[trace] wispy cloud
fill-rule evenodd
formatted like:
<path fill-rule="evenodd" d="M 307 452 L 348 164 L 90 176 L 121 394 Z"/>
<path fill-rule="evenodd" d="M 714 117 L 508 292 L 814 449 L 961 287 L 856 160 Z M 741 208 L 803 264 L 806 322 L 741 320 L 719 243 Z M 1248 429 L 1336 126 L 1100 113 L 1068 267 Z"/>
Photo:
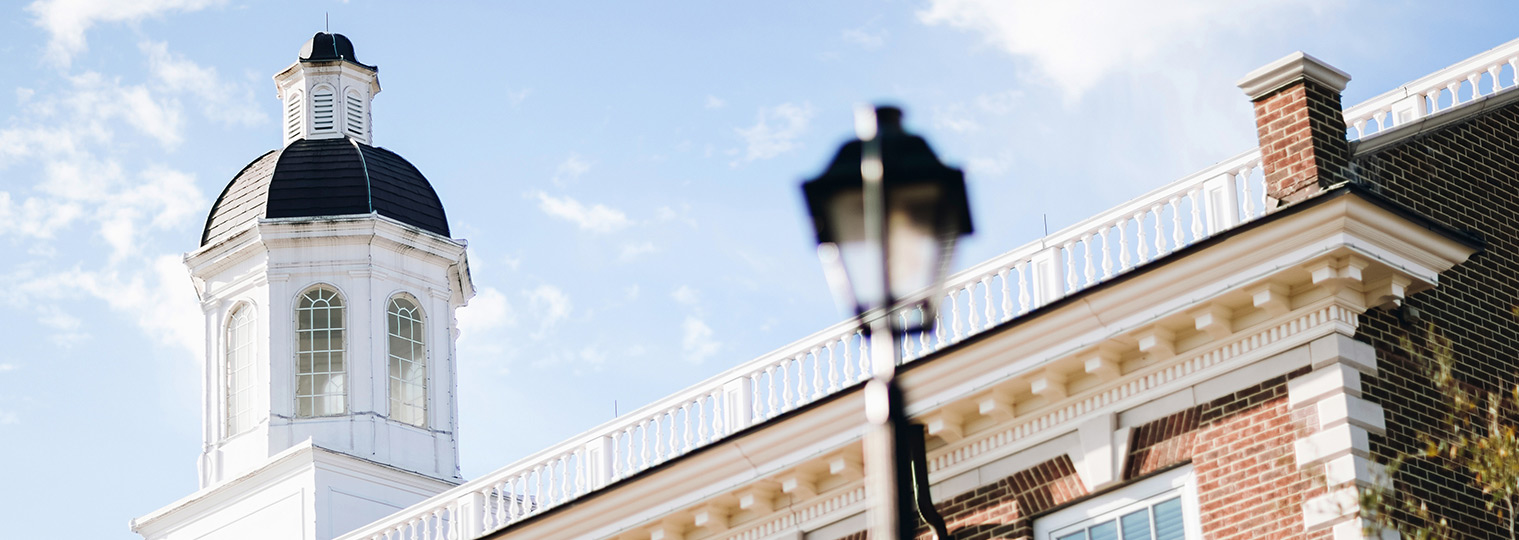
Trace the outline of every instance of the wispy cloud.
<path fill-rule="evenodd" d="M 620 247 L 619 262 L 630 262 L 644 255 L 654 253 L 658 250 L 654 243 L 650 241 L 645 241 L 641 242 L 635 242 L 625 243 Z"/>
<path fill-rule="evenodd" d="M 845 41 L 859 46 L 863 48 L 872 50 L 882 48 L 885 44 L 886 40 L 889 35 L 889 31 L 883 28 L 872 30 L 874 26 L 874 22 L 861 27 L 843 30 L 841 38 Z"/>
<path fill-rule="evenodd" d="M 544 284 L 525 292 L 528 301 L 532 316 L 537 319 L 538 328 L 531 336 L 535 339 L 542 339 L 561 322 L 570 316 L 573 308 L 569 297 L 558 287 L 548 284 Z"/>
<path fill-rule="evenodd" d="M 743 160 L 748 161 L 774 158 L 799 147 L 798 140 L 805 132 L 814 116 L 814 110 L 810 103 L 797 104 L 788 102 L 772 107 L 760 109 L 757 113 L 756 123 L 749 127 L 734 130 L 747 145 Z"/>
<path fill-rule="evenodd" d="M 539 208 L 550 216 L 574 223 L 581 229 L 597 233 L 609 233 L 627 228 L 633 223 L 622 211 L 599 203 L 588 206 L 570 197 L 555 197 L 539 190 L 535 195 L 539 201 Z"/>
<path fill-rule="evenodd" d="M 148 57 L 150 71 L 156 84 L 166 92 L 191 95 L 195 103 L 199 104 L 201 113 L 210 120 L 226 125 L 254 126 L 265 124 L 270 118 L 256 104 L 252 89 L 224 80 L 215 68 L 202 66 L 180 55 L 169 51 L 167 43 L 147 41 L 140 44 L 140 48 Z"/>
<path fill-rule="evenodd" d="M 944 24 L 980 33 L 988 43 L 1013 56 L 1028 59 L 1036 75 L 1065 91 L 1067 100 L 1076 99 L 1106 77 L 1123 70 L 1147 69 L 1162 51 L 1189 44 L 1203 32 L 1231 32 L 1246 28 L 1265 28 L 1261 21 L 1272 16 L 1288 16 L 1300 21 L 1307 11 L 1318 11 L 1325 5 L 1317 0 L 1291 0 L 1279 2 L 1218 2 L 1214 0 L 1160 0 L 1149 2 L 1111 2 L 1096 0 L 1049 1 L 1041 0 L 930 0 L 930 5 L 918 13 L 919 20 L 930 25 Z"/>
<path fill-rule="evenodd" d="M 720 109 L 726 106 L 726 101 L 718 97 L 712 95 L 708 95 L 705 100 L 704 107 L 707 109 Z"/>
<path fill-rule="evenodd" d="M 568 158 L 557 167 L 552 183 L 556 185 L 561 186 L 571 183 L 578 179 L 583 175 L 591 170 L 594 163 L 576 154 L 571 154 Z"/>
<path fill-rule="evenodd" d="M 48 32 L 49 40 L 46 50 L 47 59 L 68 68 L 73 57 L 87 49 L 86 32 L 97 23 L 129 22 L 176 11 L 196 11 L 221 2 L 221 0 L 139 0 L 129 1 L 107 0 L 38 0 L 27 6 L 27 10 L 34 18 L 34 24 Z"/>
<path fill-rule="evenodd" d="M 701 364 L 711 357 L 718 353 L 723 344 L 714 338 L 714 331 L 700 318 L 692 314 L 686 318 L 682 325 L 683 336 L 682 341 L 683 360 L 692 364 Z"/>
<path fill-rule="evenodd" d="M 695 306 L 699 304 L 699 292 L 695 289 L 686 285 L 682 285 L 671 292 L 671 298 L 680 304 L 687 306 Z"/>

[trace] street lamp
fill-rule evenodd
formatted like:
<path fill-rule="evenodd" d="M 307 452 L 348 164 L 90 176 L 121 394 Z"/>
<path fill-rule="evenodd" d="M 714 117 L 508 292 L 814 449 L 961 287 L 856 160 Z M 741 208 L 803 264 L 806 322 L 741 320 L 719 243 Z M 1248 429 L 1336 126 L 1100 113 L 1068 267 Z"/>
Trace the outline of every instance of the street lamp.
<path fill-rule="evenodd" d="M 908 457 L 923 441 L 908 438 L 909 430 L 919 429 L 907 424 L 894 374 L 900 356 L 899 339 L 908 332 L 932 330 L 943 280 L 957 239 L 972 230 L 963 172 L 940 163 L 925 140 L 902 130 L 900 109 L 883 106 L 856 110 L 857 139 L 844 145 L 821 176 L 803 183 L 803 190 L 818 235 L 819 253 L 836 296 L 853 305 L 856 315 L 865 321 L 871 345 L 872 377 L 866 388 L 867 417 L 872 425 L 865 444 L 867 494 L 874 503 L 871 519 L 874 539 L 913 538 L 918 517 L 913 511 L 913 467 Z M 924 496 L 917 506 L 937 518 Z M 942 520 L 934 519 L 937 532 L 943 536 Z M 926 481 L 926 472 L 919 466 L 918 478 Z"/>

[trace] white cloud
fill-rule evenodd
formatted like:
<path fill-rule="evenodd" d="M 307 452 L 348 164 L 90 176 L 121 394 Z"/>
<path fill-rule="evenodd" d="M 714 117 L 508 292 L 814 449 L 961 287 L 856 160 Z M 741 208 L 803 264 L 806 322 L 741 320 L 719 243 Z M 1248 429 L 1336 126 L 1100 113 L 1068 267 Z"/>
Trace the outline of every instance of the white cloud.
<path fill-rule="evenodd" d="M 692 364 L 700 364 L 717 353 L 721 349 L 722 343 L 713 339 L 713 331 L 704 321 L 695 316 L 688 316 L 682 325 L 683 331 L 682 347 L 684 360 Z"/>
<path fill-rule="evenodd" d="M 638 299 L 641 293 L 641 286 L 635 283 L 624 289 L 626 301 L 633 301 Z"/>
<path fill-rule="evenodd" d="M 884 45 L 889 33 L 887 29 L 880 29 L 873 32 L 869 30 L 871 24 L 864 27 L 844 30 L 842 34 L 842 39 L 847 42 L 854 44 L 866 49 L 879 49 Z"/>
<path fill-rule="evenodd" d="M 16 412 L 10 411 L 0 410 L 0 425 L 20 424 L 20 417 Z"/>
<path fill-rule="evenodd" d="M 1013 112 L 1024 99 L 1024 93 L 1015 89 L 1003 92 L 979 95 L 975 100 L 977 107 L 984 112 L 996 115 L 1004 115 Z"/>
<path fill-rule="evenodd" d="M 981 126 L 977 123 L 972 114 L 962 105 L 958 103 L 946 106 L 934 106 L 932 110 L 932 125 L 937 129 L 945 130 L 963 134 L 980 130 Z"/>
<path fill-rule="evenodd" d="M 671 293 L 671 298 L 682 305 L 691 306 L 696 306 L 699 302 L 699 294 L 697 290 L 685 285 L 681 285 Z"/>
<path fill-rule="evenodd" d="M 517 322 L 516 313 L 506 296 L 492 286 L 477 289 L 475 297 L 469 301 L 468 306 L 458 311 L 457 320 L 461 335 L 482 336 L 500 328 L 514 326 Z"/>
<path fill-rule="evenodd" d="M 1116 2 L 1101 0 L 1074 0 L 1055 2 L 1043 0 L 930 0 L 931 5 L 917 14 L 921 22 L 932 25 L 944 24 L 981 33 L 988 43 L 1013 56 L 1028 60 L 1035 73 L 1065 91 L 1065 99 L 1072 101 L 1116 71 L 1143 69 L 1163 51 L 1190 46 L 1202 31 L 1235 34 L 1241 30 L 1264 28 L 1263 19 L 1280 14 L 1301 20 L 1324 6 L 1316 0 L 1221 2 L 1214 0 L 1159 0 L 1148 2 Z"/>
<path fill-rule="evenodd" d="M 633 224 L 622 211 L 600 204 L 595 204 L 589 207 L 568 196 L 560 198 L 551 196 L 540 190 L 536 195 L 539 200 L 539 208 L 550 216 L 572 222 L 583 230 L 599 233 L 608 233 L 621 230 Z"/>
<path fill-rule="evenodd" d="M 726 101 L 713 95 L 708 95 L 705 100 L 705 104 L 704 105 L 706 109 L 720 109 L 726 106 Z"/>
<path fill-rule="evenodd" d="M 0 373 L 4 373 L 18 369 L 18 365 L 7 363 L 0 363 Z"/>
<path fill-rule="evenodd" d="M 629 262 L 643 255 L 654 253 L 658 251 L 656 246 L 650 241 L 636 242 L 624 243 L 621 247 L 619 257 L 619 262 Z"/>
<path fill-rule="evenodd" d="M 593 162 L 590 161 L 576 154 L 571 154 L 566 160 L 559 165 L 552 180 L 553 184 L 562 186 L 576 180 L 587 172 L 592 168 Z"/>
<path fill-rule="evenodd" d="M 755 125 L 745 128 L 739 128 L 735 131 L 746 143 L 745 161 L 774 158 L 798 147 L 797 139 L 805 132 L 814 114 L 814 110 L 810 103 L 795 104 L 787 102 L 770 108 L 763 108 L 758 111 Z"/>
<path fill-rule="evenodd" d="M 200 106 L 203 115 L 210 120 L 226 125 L 256 126 L 266 122 L 269 118 L 256 104 L 252 89 L 227 82 L 220 77 L 216 69 L 200 66 L 181 55 L 170 52 L 165 42 L 142 42 L 139 48 L 148 56 L 150 71 L 157 86 L 168 92 L 190 94 Z"/>
<path fill-rule="evenodd" d="M 535 339 L 542 339 L 555 327 L 569 316 L 572 310 L 572 305 L 570 299 L 562 290 L 555 286 L 547 284 L 543 284 L 533 289 L 525 291 L 533 316 L 537 318 L 538 330 L 531 336 Z"/>
<path fill-rule="evenodd" d="M 68 67 L 73 57 L 87 49 L 86 32 L 95 24 L 101 22 L 131 22 L 173 11 L 195 11 L 220 2 L 222 0 L 136 0 L 130 1 L 108 0 L 37 0 L 25 8 L 34 16 L 34 24 L 50 34 L 46 55 L 48 60 Z"/>

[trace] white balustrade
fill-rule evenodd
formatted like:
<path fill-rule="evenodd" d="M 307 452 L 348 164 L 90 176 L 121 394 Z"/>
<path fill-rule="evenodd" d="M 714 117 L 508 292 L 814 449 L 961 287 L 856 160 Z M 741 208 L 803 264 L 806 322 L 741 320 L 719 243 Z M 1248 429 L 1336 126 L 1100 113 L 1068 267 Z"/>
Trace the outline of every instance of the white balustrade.
<path fill-rule="evenodd" d="M 1344 115 L 1349 137 L 1353 139 L 1363 139 L 1440 112 L 1448 111 L 1459 105 L 1519 86 L 1519 40 L 1514 40 L 1440 70 L 1359 104 L 1345 109 Z"/>
<path fill-rule="evenodd" d="M 344 536 L 341 540 L 377 540 L 389 538 L 472 538 L 569 501 L 755 425 L 860 383 L 870 376 L 869 346 L 857 320 L 845 321 L 593 429 L 588 432 Z M 903 361 L 916 360 L 1069 295 L 1118 276 L 1210 236 L 1259 217 L 1267 207 L 1258 151 L 1251 151 L 1167 185 L 1085 221 L 949 277 L 944 287 L 934 330 L 906 336 Z"/>

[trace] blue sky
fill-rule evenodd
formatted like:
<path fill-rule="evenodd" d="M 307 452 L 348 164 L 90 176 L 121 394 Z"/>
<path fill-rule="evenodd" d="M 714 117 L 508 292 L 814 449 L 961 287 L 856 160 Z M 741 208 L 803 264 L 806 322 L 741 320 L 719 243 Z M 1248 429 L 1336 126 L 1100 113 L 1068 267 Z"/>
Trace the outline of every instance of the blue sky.
<path fill-rule="evenodd" d="M 375 142 L 408 158 L 430 178 L 444 202 L 456 237 L 468 239 L 478 297 L 459 316 L 461 452 L 466 477 L 475 477 L 611 418 L 615 405 L 624 412 L 798 338 L 839 319 L 824 286 L 797 185 L 822 168 L 851 130 L 854 104 L 885 100 L 905 107 L 909 128 L 927 136 L 944 160 L 967 168 L 978 234 L 963 245 L 959 268 L 1038 238 L 1045 218 L 1053 231 L 1255 144 L 1250 105 L 1233 83 L 1252 69 L 1300 48 L 1352 74 L 1344 101 L 1352 104 L 1514 38 L 1515 6 L 1506 3 L 1168 0 L 1147 3 L 938 0 L 720 3 L 716 2 L 478 3 L 44 0 L 0 5 L 0 279 L 0 487 L 6 536 L 131 538 L 126 522 L 194 491 L 199 439 L 200 311 L 179 258 L 195 247 L 210 202 L 240 167 L 280 143 L 272 75 L 287 66 L 330 11 L 333 31 L 352 37 L 361 61 L 380 66 L 383 90 L 374 103 Z"/>

